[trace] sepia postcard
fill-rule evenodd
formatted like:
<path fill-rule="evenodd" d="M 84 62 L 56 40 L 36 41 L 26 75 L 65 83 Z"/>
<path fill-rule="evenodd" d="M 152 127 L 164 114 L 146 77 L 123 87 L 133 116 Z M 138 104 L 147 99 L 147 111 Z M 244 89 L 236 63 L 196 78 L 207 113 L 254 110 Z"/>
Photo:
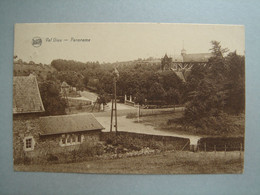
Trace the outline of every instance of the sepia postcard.
<path fill-rule="evenodd" d="M 245 34 L 243 25 L 230 25 L 154 23 L 39 23 L 31 24 L 15 24 L 13 66 L 13 162 L 15 171 L 58 172 L 123 174 L 204 174 L 243 173 L 244 161 L 245 117 Z"/>

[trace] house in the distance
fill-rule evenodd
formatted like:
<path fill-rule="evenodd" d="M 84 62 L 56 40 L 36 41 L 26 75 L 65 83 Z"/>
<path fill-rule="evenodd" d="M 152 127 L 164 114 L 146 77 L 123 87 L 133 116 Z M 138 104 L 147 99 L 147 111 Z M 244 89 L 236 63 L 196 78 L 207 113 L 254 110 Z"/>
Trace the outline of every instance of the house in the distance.
<path fill-rule="evenodd" d="M 103 129 L 102 125 L 98 122 L 92 114 L 71 115 L 53 116 L 43 116 L 45 110 L 42 101 L 37 81 L 35 76 L 31 74 L 30 76 L 21 76 L 13 78 L 13 153 L 14 163 L 23 163 L 26 158 L 34 159 L 43 158 L 50 154 L 60 153 L 64 154 L 73 150 L 77 150 L 80 144 L 87 142 L 93 143 L 98 142 L 101 131 Z"/>
<path fill-rule="evenodd" d="M 186 81 L 187 76 L 188 76 L 191 69 L 194 65 L 198 65 L 205 66 L 208 62 L 211 57 L 213 57 L 213 54 L 211 53 L 194 53 L 188 54 L 184 48 L 183 48 L 180 55 L 175 55 L 168 57 L 166 53 L 164 57 L 165 58 L 161 59 L 166 61 L 166 63 L 162 63 L 162 70 L 170 70 L 174 71 L 179 78 L 184 82 Z"/>

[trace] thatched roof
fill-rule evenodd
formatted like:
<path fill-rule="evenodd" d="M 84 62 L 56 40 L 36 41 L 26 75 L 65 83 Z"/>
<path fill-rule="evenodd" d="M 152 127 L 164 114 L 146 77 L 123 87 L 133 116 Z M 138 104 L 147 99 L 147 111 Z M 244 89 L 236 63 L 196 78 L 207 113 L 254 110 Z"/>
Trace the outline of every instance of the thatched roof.
<path fill-rule="evenodd" d="M 51 116 L 45 117 L 40 117 L 40 125 L 42 133 L 40 134 L 45 135 L 61 134 L 66 133 L 80 132 L 84 131 L 101 130 L 105 128 L 96 120 L 96 118 L 92 115 L 94 114 L 74 114 L 72 115 Z"/>
<path fill-rule="evenodd" d="M 44 108 L 39 90 L 37 81 L 35 76 L 31 74 L 32 75 L 26 76 L 21 76 L 13 77 L 13 114 L 28 113 L 45 112 Z"/>

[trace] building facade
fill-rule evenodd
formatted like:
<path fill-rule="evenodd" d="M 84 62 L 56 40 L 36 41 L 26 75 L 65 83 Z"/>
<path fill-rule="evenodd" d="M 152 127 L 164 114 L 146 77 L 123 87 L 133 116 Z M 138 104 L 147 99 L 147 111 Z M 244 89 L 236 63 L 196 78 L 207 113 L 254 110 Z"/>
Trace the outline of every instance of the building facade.
<path fill-rule="evenodd" d="M 47 158 L 48 155 L 53 154 L 65 154 L 78 149 L 83 142 L 95 143 L 99 141 L 100 134 L 103 127 L 95 118 L 92 114 L 69 115 L 53 116 L 44 116 L 44 107 L 41 98 L 36 77 L 33 75 L 28 76 L 14 77 L 13 82 L 13 154 L 14 164 L 24 163 L 25 159 L 30 159 L 34 160 Z"/>

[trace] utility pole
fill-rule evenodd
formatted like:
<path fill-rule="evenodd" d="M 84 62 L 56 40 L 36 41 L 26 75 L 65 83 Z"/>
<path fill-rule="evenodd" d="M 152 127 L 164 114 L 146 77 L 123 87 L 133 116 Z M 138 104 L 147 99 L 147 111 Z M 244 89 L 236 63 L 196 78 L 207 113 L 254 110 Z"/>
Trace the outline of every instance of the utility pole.
<path fill-rule="evenodd" d="M 140 105 L 139 103 L 137 109 L 138 123 L 140 122 Z"/>
<path fill-rule="evenodd" d="M 65 99 L 66 105 L 68 107 L 69 113 L 70 111 L 70 107 L 68 98 L 67 91 L 69 88 L 68 84 L 64 81 L 61 86 L 61 89 L 62 97 Z"/>
<path fill-rule="evenodd" d="M 117 94 L 116 87 L 117 81 L 119 77 L 119 73 L 117 69 L 115 67 L 114 73 L 113 71 L 114 89 L 114 100 L 112 97 L 112 104 L 111 113 L 111 117 L 110 132 L 112 132 L 113 126 L 113 117 L 114 113 L 115 113 L 115 123 L 114 125 L 116 133 L 117 133 L 118 129 L 116 128 L 118 127 L 117 124 Z M 114 112 L 112 111 L 116 111 Z"/>

